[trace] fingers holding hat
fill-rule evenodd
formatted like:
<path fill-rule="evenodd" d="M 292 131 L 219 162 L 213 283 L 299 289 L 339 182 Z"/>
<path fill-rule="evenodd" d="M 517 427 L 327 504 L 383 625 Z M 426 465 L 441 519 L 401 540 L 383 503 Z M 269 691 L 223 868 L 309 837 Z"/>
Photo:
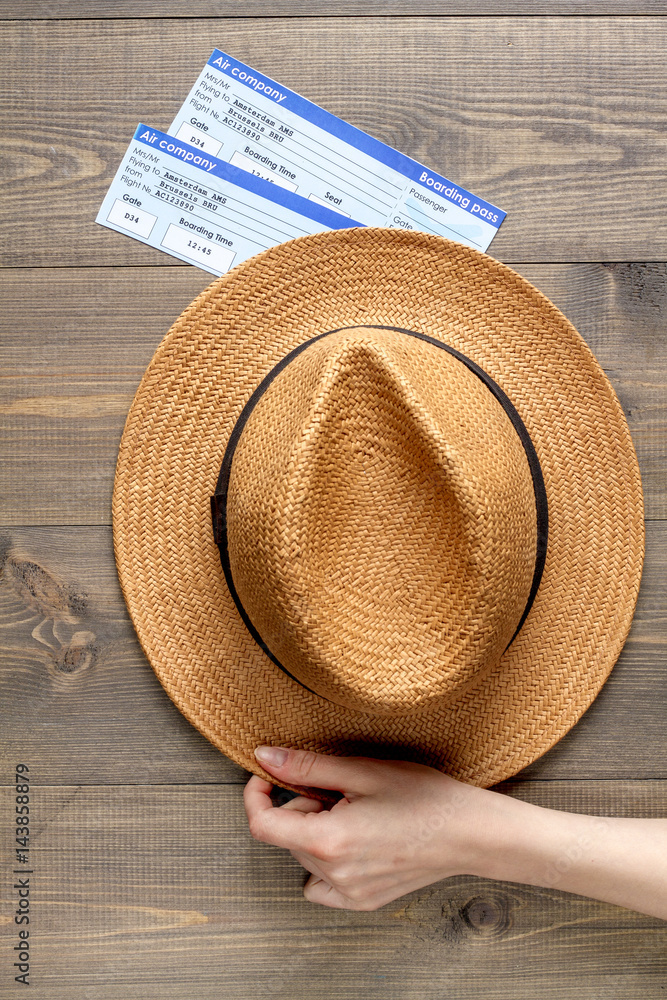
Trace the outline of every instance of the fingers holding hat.
<path fill-rule="evenodd" d="M 272 785 L 257 776 L 252 775 L 244 790 L 244 804 L 251 835 L 257 840 L 290 849 L 297 843 L 305 849 L 309 846 L 311 838 L 304 824 L 308 811 L 293 808 L 288 810 L 283 806 L 275 809 L 271 796 Z"/>
<path fill-rule="evenodd" d="M 379 781 L 374 772 L 373 763 L 365 758 L 339 757 L 302 750 L 263 746 L 255 749 L 255 756 L 263 768 L 281 782 L 306 788 L 334 790 L 343 793 L 346 798 L 351 800 L 359 796 L 371 794 L 378 789 Z"/>
<path fill-rule="evenodd" d="M 327 841 L 329 828 L 322 829 L 322 819 L 329 814 L 325 806 L 315 799 L 303 795 L 275 809 L 271 798 L 272 784 L 254 774 L 244 789 L 244 803 L 251 833 L 255 839 L 288 849 L 292 852 L 317 853 L 323 840 Z M 345 800 L 351 801 L 373 793 L 379 785 L 372 762 L 362 758 L 339 758 L 307 751 L 273 747 L 259 747 L 255 752 L 257 759 L 268 772 L 274 774 L 279 781 L 288 785 L 333 790 L 343 793 Z"/>

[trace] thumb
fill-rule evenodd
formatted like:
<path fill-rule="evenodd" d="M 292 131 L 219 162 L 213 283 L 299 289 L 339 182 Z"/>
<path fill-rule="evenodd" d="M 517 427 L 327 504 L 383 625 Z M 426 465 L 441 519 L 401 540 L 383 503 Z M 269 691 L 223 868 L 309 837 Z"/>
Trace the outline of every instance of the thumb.
<path fill-rule="evenodd" d="M 371 794 L 377 788 L 379 783 L 376 771 L 376 762 L 366 758 L 346 757 L 339 757 L 302 750 L 277 747 L 261 746 L 255 749 L 255 756 L 264 769 L 281 781 L 293 785 L 341 791 L 348 797 Z"/>

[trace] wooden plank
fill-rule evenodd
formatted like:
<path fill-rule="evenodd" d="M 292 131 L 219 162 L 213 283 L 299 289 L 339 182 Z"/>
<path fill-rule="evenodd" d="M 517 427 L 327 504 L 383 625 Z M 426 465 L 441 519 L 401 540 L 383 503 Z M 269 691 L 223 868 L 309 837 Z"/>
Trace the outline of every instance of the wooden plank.
<path fill-rule="evenodd" d="M 120 594 L 113 559 L 110 528 L 51 528 L 6 530 L 3 544 L 4 570 L 0 584 L 0 625 L 3 637 L 0 677 L 0 704 L 6 705 L 2 757 L 9 768 L 18 760 L 26 761 L 40 783 L 78 783 L 239 782 L 244 772 L 213 748 L 176 710 L 158 684 L 139 647 Z M 607 683 L 587 713 L 557 746 L 522 773 L 522 778 L 543 779 L 653 779 L 665 775 L 667 755 L 664 666 L 667 649 L 667 521 L 648 524 L 647 557 L 637 610 L 628 642 Z"/>
<path fill-rule="evenodd" d="M 163 691 L 141 651 L 124 604 L 116 575 L 110 529 L 77 528 L 14 532 L 4 537 L 4 569 L 0 587 L 0 620 L 7 625 L 0 654 L 0 704 L 12 708 L 3 721 L 3 757 L 21 758 L 38 773 L 42 782 L 132 782 L 156 782 L 168 780 L 223 782 L 242 780 L 243 771 L 217 751 L 180 714 Z"/>
<path fill-rule="evenodd" d="M 341 1000 L 357 999 L 361 979 L 364 997 L 380 1000 L 440 1000 L 445 997 L 505 1000 L 659 997 L 664 984 L 667 924 L 634 912 L 560 892 L 463 876 L 452 878 L 413 893 L 373 913 L 332 910 L 307 903 L 302 896 L 304 872 L 287 852 L 252 841 L 248 833 L 239 788 L 208 786 L 44 787 L 36 783 L 31 794 L 35 848 L 31 866 L 31 996 L 43 1000 L 118 1000 L 119 996 L 228 998 L 254 1000 L 260 997 Z M 625 796 L 637 788 L 614 782 L 587 789 L 583 800 L 575 782 L 553 792 L 553 801 L 607 804 L 625 813 Z M 10 915 L 17 903 L 11 881 L 5 881 L 2 934 L 6 955 L 18 940 Z M 664 781 L 643 790 L 664 809 L 667 799 Z M 0 790 L 4 827 L 13 805 L 14 789 Z M 523 785 L 526 799 L 543 788 Z M 5 986 L 2 995 L 16 997 L 18 991 Z"/>
<path fill-rule="evenodd" d="M 4 473 L 0 482 L 0 524 L 109 524 L 112 483 L 118 444 L 129 405 L 141 377 L 164 332 L 210 277 L 192 266 L 173 268 L 8 269 L 0 274 L 0 294 L 3 304 L 0 338 L 1 363 Z M 519 265 L 517 269 L 546 293 L 571 318 L 606 369 L 626 411 L 641 465 L 648 518 L 667 517 L 667 390 L 667 351 L 662 318 L 667 307 L 666 265 L 660 264 L 610 265 Z"/>
<path fill-rule="evenodd" d="M 271 17 L 398 16 L 430 16 L 571 15 L 658 15 L 666 13 L 663 0 L 553 0 L 549 2 L 529 0 L 410 0 L 339 0 L 328 4 L 320 0 L 274 0 L 270 9 Z M 1 0 L 0 19 L 66 19 L 173 18 L 214 17 L 221 18 L 266 16 L 267 8 L 264 0 L 227 0 L 223 7 L 214 0 L 199 0 L 195 8 L 186 0 L 119 0 L 111 7 L 103 0 L 79 0 L 74 8 L 69 0 L 25 0 L 21 4 L 15 0 Z"/>
<path fill-rule="evenodd" d="M 223 40 L 218 19 L 151 19 L 107 21 L 102 32 L 98 21 L 4 22 L 0 27 L 4 59 L 3 92 L 9 96 L 5 128 L 9 173 L 0 195 L 0 220 L 7 234 L 0 259 L 6 266 L 169 263 L 165 255 L 92 223 L 138 120 L 166 129 L 214 46 L 221 44 L 238 58 L 505 209 L 509 214 L 491 248 L 505 261 L 658 260 L 667 257 L 665 157 L 666 148 L 667 62 L 664 58 L 667 23 L 664 17 L 312 18 L 225 18 Z"/>
<path fill-rule="evenodd" d="M 598 816 L 663 818 L 667 813 L 667 783 L 664 779 L 648 781 L 638 780 L 533 780 L 520 776 L 495 787 L 498 791 L 548 809 Z"/>
<path fill-rule="evenodd" d="M 110 523 L 110 503 L 117 448 L 127 412 L 142 374 L 163 334 L 190 300 L 210 282 L 211 276 L 188 266 L 180 268 L 138 268 L 138 285 L 130 278 L 135 269 L 45 269 L 6 271 L 0 274 L 0 286 L 6 291 L 2 371 L 3 399 L 0 410 L 6 434 L 3 451 L 8 463 L 2 476 L 3 512 L 0 523 L 18 519 L 26 523 Z M 139 291 L 128 299 L 130 287 Z"/>

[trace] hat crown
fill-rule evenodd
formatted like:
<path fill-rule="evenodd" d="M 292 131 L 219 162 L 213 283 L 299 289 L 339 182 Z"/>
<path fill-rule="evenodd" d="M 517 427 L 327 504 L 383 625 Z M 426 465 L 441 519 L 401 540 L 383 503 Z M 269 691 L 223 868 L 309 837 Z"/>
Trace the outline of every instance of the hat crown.
<path fill-rule="evenodd" d="M 251 412 L 234 452 L 227 498 L 227 538 L 231 573 L 241 605 L 272 656 L 304 686 L 347 709 L 380 715 L 402 715 L 428 706 L 435 700 L 451 700 L 495 666 L 512 638 L 526 606 L 535 567 L 537 536 L 534 488 L 525 451 L 511 420 L 491 391 L 459 358 L 408 331 L 356 326 L 315 340 L 276 375 Z"/>

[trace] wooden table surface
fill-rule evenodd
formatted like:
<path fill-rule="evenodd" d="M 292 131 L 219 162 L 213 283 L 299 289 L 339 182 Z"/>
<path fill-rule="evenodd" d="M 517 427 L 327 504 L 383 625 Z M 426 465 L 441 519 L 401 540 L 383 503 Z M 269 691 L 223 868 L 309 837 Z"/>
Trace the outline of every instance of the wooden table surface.
<path fill-rule="evenodd" d="M 667 641 L 667 336 L 665 330 L 667 239 L 667 17 L 663 1 L 511 2 L 248 0 L 161 3 L 157 0 L 2 0 L 0 11 L 3 120 L 1 211 L 2 434 L 0 623 L 2 630 L 2 888 L 0 996 L 79 1000 L 190 998 L 372 1000 L 640 998 L 667 997 L 665 924 L 637 913 L 560 892 L 464 877 L 444 881 L 370 914 L 318 908 L 302 900 L 303 871 L 286 853 L 250 840 L 240 799 L 246 775 L 209 745 L 173 708 L 139 649 L 120 594 L 112 555 L 110 501 L 117 446 L 132 395 L 163 333 L 211 276 L 93 223 L 96 212 L 139 119 L 165 130 L 216 45 L 509 212 L 489 251 L 535 283 L 567 314 L 596 353 L 625 407 L 639 458 L 646 495 L 647 557 L 637 613 L 626 648 L 596 703 L 558 746 L 503 787 L 509 794 L 552 807 L 609 815 L 650 816 L 665 814 L 665 665 Z M 15 982 L 14 779 L 16 764 L 28 766 L 31 786 L 30 992 Z"/>

